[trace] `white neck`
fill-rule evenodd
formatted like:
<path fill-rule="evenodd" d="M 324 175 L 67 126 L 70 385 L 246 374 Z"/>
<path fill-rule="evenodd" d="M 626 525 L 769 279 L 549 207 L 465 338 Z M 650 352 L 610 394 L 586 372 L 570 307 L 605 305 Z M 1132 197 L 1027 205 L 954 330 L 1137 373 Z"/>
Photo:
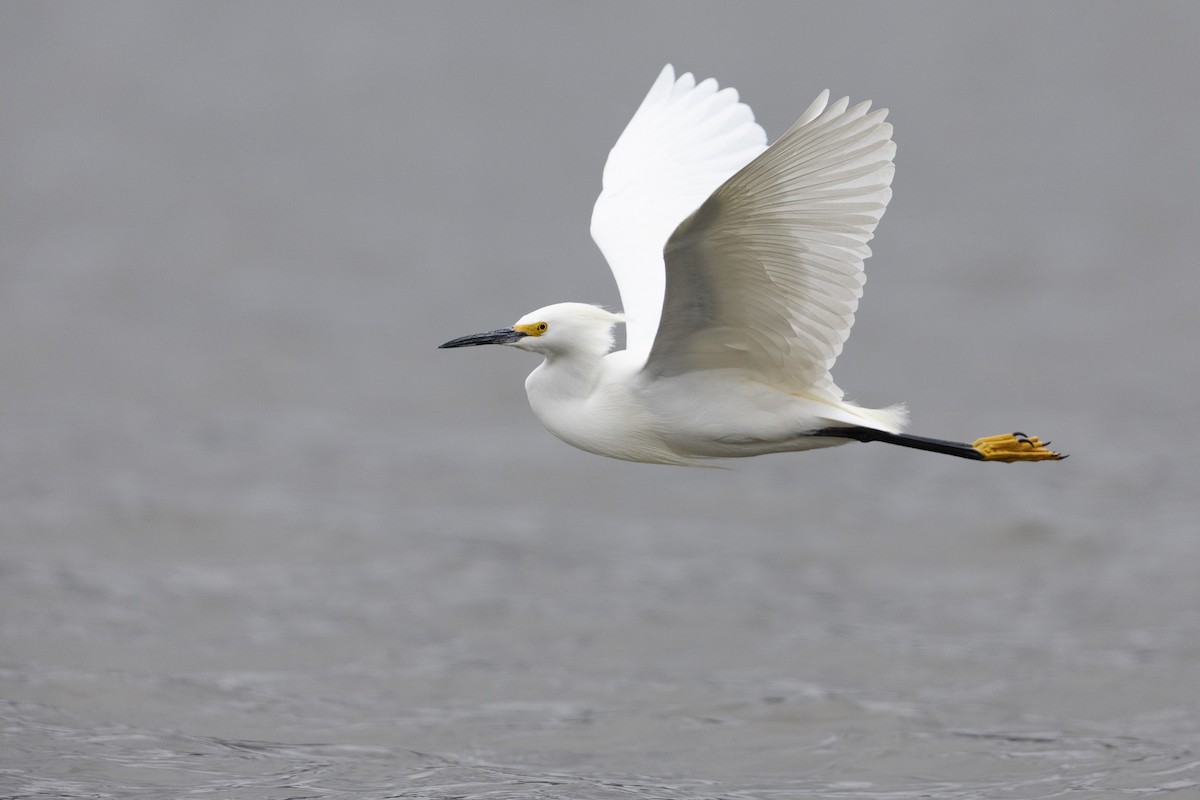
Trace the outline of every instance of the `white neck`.
<path fill-rule="evenodd" d="M 591 394 L 599 380 L 603 355 L 578 351 L 567 353 L 548 353 L 542 363 L 529 376 L 526 382 L 527 392 L 536 392 L 549 400 L 564 400 L 584 398 Z"/>

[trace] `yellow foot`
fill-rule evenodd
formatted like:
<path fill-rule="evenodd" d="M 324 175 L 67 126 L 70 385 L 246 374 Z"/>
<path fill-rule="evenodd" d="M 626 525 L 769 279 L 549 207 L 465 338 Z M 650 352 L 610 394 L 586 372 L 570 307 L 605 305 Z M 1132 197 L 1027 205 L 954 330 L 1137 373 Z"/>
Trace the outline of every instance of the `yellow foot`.
<path fill-rule="evenodd" d="M 1035 436 L 1031 437 L 1021 433 L 1003 435 L 980 438 L 972 443 L 972 447 L 981 454 L 984 460 L 1011 462 L 1023 461 L 1061 460 L 1067 456 L 1047 449 L 1048 442 L 1043 443 Z"/>

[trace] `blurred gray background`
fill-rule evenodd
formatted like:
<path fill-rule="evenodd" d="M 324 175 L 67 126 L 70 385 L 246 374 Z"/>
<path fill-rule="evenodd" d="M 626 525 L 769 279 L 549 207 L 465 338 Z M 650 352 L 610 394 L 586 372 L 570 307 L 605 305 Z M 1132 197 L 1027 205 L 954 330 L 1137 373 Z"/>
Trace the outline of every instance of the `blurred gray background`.
<path fill-rule="evenodd" d="M 1194 457 L 1200 366 L 1196 342 L 1200 8 L 1191 3 L 111 3 L 9 2 L 0 7 L 0 708 L 0 796 L 442 797 L 1033 797 L 1191 794 L 1200 783 L 1200 541 Z M 894 199 L 877 232 L 860 319 L 834 374 L 851 398 L 868 405 L 908 402 L 915 433 L 962 440 L 1021 428 L 1073 454 L 1063 464 L 981 465 L 874 445 L 758 459 L 715 470 L 637 466 L 578 453 L 547 434 L 528 410 L 521 381 L 537 359 L 498 349 L 436 351 L 442 340 L 509 324 L 530 309 L 566 299 L 620 306 L 615 286 L 587 230 L 607 151 L 665 62 L 736 87 L 774 138 L 825 88 L 890 108 L 898 149 Z"/>

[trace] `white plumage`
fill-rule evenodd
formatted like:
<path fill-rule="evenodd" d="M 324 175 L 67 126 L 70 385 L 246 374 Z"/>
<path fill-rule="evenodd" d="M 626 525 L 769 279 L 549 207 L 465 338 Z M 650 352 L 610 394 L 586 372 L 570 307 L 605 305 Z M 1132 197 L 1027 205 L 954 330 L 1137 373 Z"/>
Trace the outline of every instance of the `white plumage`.
<path fill-rule="evenodd" d="M 630 461 L 677 464 L 878 440 L 981 460 L 1038 460 L 1057 457 L 1023 434 L 963 444 L 902 435 L 907 416 L 902 406 L 870 410 L 846 401 L 829 373 L 850 332 L 865 279 L 862 262 L 871 254 L 867 244 L 889 201 L 895 149 L 885 111 L 842 99 L 831 104 L 823 91 L 790 130 L 768 148 L 765 134 L 735 90 L 685 74 L 677 79 L 670 64 L 662 71 L 609 154 L 590 228 L 616 279 L 625 313 L 618 316 L 594 305 L 559 303 L 527 314 L 510 328 L 454 339 L 441 347 L 502 343 L 545 356 L 525 383 L 531 407 L 547 429 L 566 442 L 587 451 Z M 611 353 L 613 325 L 626 324 L 627 349 Z"/>

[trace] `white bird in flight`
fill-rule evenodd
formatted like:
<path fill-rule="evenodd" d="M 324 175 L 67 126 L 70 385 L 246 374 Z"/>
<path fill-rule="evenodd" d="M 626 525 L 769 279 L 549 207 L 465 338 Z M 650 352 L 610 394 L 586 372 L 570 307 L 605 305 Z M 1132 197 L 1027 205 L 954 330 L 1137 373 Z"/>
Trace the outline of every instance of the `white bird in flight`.
<path fill-rule="evenodd" d="M 890 198 L 895 148 L 885 110 L 869 111 L 870 103 L 829 102 L 824 90 L 786 134 L 772 145 L 734 89 L 676 74 L 667 64 L 611 150 L 592 217 L 591 232 L 617 280 L 625 314 L 582 303 L 558 303 L 528 313 L 510 327 L 447 341 L 442 349 L 497 343 L 540 354 L 545 359 L 525 380 L 530 406 L 547 429 L 564 442 L 591 453 L 637 462 L 694 466 L 721 459 L 835 446 L 852 441 L 878 441 L 977 460 L 1034 461 L 1064 458 L 1035 437 L 1017 433 L 962 443 L 903 434 L 908 415 L 902 405 L 872 410 L 847 401 L 829 373 L 849 334 L 863 286 L 868 244 Z M 627 349 L 613 352 L 613 326 L 626 324 Z"/>

